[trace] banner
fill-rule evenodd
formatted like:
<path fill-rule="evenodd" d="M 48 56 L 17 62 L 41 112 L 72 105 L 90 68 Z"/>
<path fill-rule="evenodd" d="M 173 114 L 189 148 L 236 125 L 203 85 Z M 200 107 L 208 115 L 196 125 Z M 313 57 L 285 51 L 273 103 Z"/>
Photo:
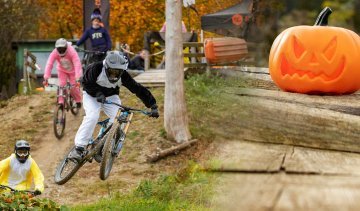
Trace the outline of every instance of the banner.
<path fill-rule="evenodd" d="M 104 26 L 109 32 L 110 33 L 109 27 L 110 7 L 110 0 L 83 0 L 83 26 L 83 31 L 91 27 L 91 15 L 94 9 L 96 8 L 100 8 L 101 13 L 102 17 L 102 21 L 104 25 Z M 85 49 L 90 49 L 90 40 L 87 40 L 85 44 Z"/>

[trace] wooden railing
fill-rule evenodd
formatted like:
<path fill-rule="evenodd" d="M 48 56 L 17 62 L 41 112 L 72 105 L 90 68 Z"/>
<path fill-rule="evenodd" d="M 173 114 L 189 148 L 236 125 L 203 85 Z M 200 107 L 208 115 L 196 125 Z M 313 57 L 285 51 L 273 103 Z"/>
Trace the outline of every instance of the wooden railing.
<path fill-rule="evenodd" d="M 38 66 L 36 63 L 37 60 L 35 55 L 34 55 L 29 51 L 26 49 L 24 49 L 24 55 L 23 74 L 23 80 L 22 78 L 23 84 L 23 93 L 26 94 L 31 93 L 32 89 L 32 78 L 34 81 L 38 78 L 37 77 L 35 73 L 36 70 L 40 68 Z M 30 68 L 30 72 L 29 70 Z"/>

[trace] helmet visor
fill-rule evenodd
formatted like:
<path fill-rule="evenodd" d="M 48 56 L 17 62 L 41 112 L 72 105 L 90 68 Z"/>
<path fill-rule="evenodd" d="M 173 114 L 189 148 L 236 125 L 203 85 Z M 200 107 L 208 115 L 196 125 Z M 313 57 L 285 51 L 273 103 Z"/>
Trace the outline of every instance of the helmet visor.
<path fill-rule="evenodd" d="M 109 68 L 107 71 L 108 78 L 110 82 L 115 82 L 119 80 L 124 71 L 123 69 L 117 69 Z"/>
<path fill-rule="evenodd" d="M 67 48 L 65 47 L 58 47 L 57 49 L 58 53 L 62 55 L 63 54 L 65 53 Z"/>

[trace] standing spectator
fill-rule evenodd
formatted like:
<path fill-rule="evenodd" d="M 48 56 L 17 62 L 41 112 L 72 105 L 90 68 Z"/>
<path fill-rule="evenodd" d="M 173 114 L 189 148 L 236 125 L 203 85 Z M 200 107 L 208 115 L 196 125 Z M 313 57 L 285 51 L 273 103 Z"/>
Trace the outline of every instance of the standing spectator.
<path fill-rule="evenodd" d="M 107 30 L 103 27 L 101 13 L 99 8 L 96 8 L 91 15 L 92 26 L 84 32 L 84 33 L 80 39 L 75 45 L 79 46 L 85 42 L 89 37 L 91 41 L 92 51 L 106 52 L 110 50 L 112 45 L 111 39 L 109 34 Z M 100 61 L 104 59 L 106 55 L 105 53 L 99 53 L 101 54 L 96 54 L 92 55 L 92 59 L 90 59 L 91 63 L 96 61 Z"/>

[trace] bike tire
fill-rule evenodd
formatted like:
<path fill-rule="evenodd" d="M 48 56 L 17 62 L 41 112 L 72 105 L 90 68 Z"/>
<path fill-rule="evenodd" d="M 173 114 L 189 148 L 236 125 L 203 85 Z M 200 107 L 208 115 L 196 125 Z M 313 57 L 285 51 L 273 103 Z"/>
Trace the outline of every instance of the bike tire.
<path fill-rule="evenodd" d="M 72 178 L 79 169 L 83 166 L 85 162 L 82 162 L 78 163 L 68 159 L 68 157 L 72 150 L 74 150 L 75 146 L 70 149 L 70 150 L 65 156 L 63 160 L 59 163 L 56 169 L 54 180 L 56 184 L 60 185 L 64 184 Z M 65 174 L 67 175 L 62 175 L 63 172 L 66 166 L 69 162 L 73 162 L 71 163 L 75 164 L 73 168 L 70 169 L 69 173 Z"/>
<path fill-rule="evenodd" d="M 64 132 L 66 124 L 66 112 L 64 107 L 60 105 L 57 105 L 57 106 L 54 113 L 53 121 L 53 125 L 54 133 L 57 139 L 61 139 L 64 135 Z M 59 129 L 58 127 L 59 125 Z"/>
<path fill-rule="evenodd" d="M 78 108 L 74 99 L 70 94 L 70 100 L 69 105 L 70 103 L 70 109 L 71 113 L 75 116 L 78 114 L 80 109 Z"/>
<path fill-rule="evenodd" d="M 120 128 L 119 127 L 119 123 L 116 119 L 108 133 L 108 134 L 104 143 L 102 154 L 102 160 L 100 166 L 100 177 L 102 180 L 106 180 L 109 176 L 111 171 L 114 160 L 114 158 L 117 156 L 112 153 L 114 149 L 115 145 L 117 132 Z"/>

